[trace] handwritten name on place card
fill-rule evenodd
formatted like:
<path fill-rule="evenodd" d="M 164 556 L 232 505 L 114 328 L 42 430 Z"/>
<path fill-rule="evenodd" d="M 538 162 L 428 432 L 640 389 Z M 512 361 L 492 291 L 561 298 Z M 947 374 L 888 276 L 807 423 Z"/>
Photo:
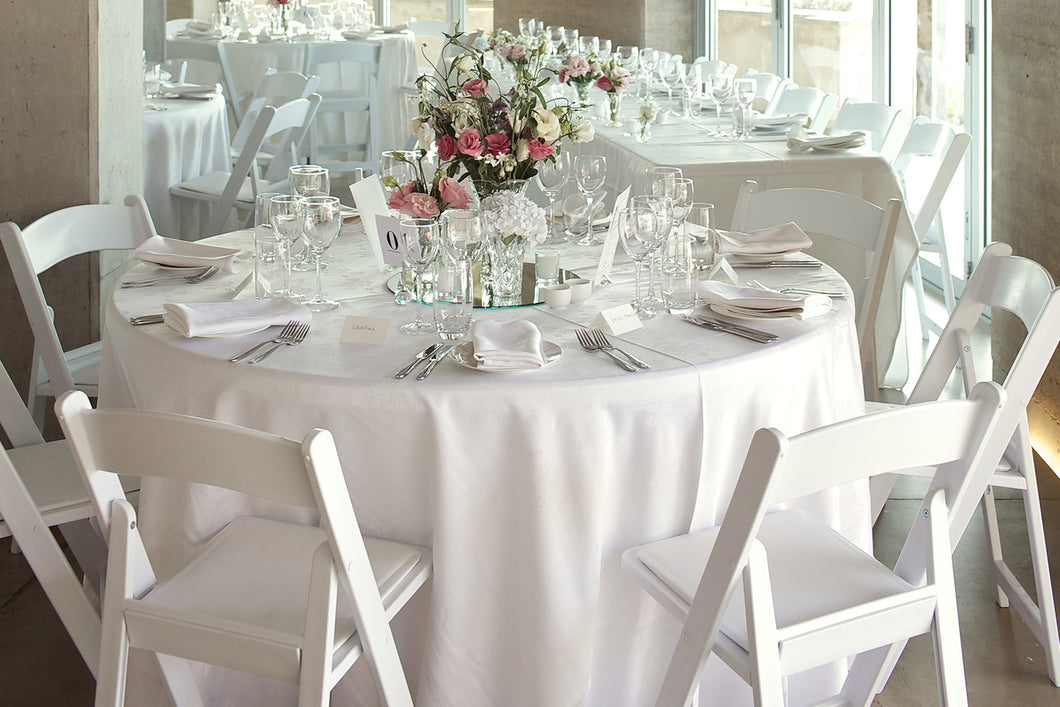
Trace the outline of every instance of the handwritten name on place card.
<path fill-rule="evenodd" d="M 621 305 L 600 311 L 593 320 L 592 326 L 606 329 L 615 336 L 643 327 L 642 322 L 629 303 Z"/>
<path fill-rule="evenodd" d="M 346 316 L 339 340 L 344 343 L 357 343 L 377 345 L 382 345 L 386 341 L 392 322 L 386 318 L 363 317 L 357 316 Z"/>

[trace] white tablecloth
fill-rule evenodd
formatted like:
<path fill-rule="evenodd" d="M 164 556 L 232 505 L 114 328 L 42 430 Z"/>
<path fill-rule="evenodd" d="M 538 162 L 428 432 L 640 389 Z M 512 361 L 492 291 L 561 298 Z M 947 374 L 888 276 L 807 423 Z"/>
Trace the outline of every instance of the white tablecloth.
<path fill-rule="evenodd" d="M 201 203 L 170 196 L 169 187 L 205 173 L 230 170 L 228 121 L 223 96 L 219 95 L 207 100 L 185 99 L 150 99 L 144 104 L 144 196 L 158 233 L 170 237 L 192 239 L 199 238 L 201 227 L 209 217 L 209 208 Z"/>
<path fill-rule="evenodd" d="M 898 179 L 888 160 L 867 148 L 830 152 L 793 153 L 787 148 L 784 136 L 754 137 L 750 142 L 709 136 L 715 125 L 714 119 L 704 119 L 693 125 L 674 117 L 654 126 L 650 142 L 638 143 L 632 135 L 637 99 L 624 97 L 621 128 L 608 127 L 598 121 L 595 141 L 571 145 L 571 154 L 602 154 L 608 157 L 608 185 L 619 191 L 632 183 L 635 193 L 646 188 L 645 169 L 655 166 L 681 167 L 684 176 L 695 181 L 695 201 L 714 203 L 717 225 L 725 229 L 731 223 L 739 188 L 747 180 L 756 180 L 761 190 L 789 187 L 812 187 L 845 192 L 882 206 L 891 198 L 902 198 Z M 911 222 L 903 211 L 887 273 L 876 325 L 877 357 L 881 381 L 894 354 L 901 321 L 902 284 L 907 277 L 918 248 Z M 849 250 L 822 242 L 810 250 L 852 280 L 862 280 L 868 268 L 863 258 L 853 258 Z M 904 362 L 895 372 L 904 381 Z M 722 124 L 727 130 L 731 120 L 723 115 Z M 602 101 L 602 93 L 594 90 L 591 95 Z M 704 115 L 713 112 L 705 107 Z"/>
<path fill-rule="evenodd" d="M 584 352 L 576 343 L 573 322 L 586 325 L 598 310 L 630 299 L 632 270 L 622 258 L 612 277 L 617 284 L 597 290 L 588 302 L 554 311 L 539 307 L 476 311 L 475 316 L 500 320 L 529 319 L 565 351 L 560 359 L 535 372 L 484 374 L 446 360 L 425 382 L 393 379 L 393 373 L 434 338 L 392 333 L 383 346 L 338 342 L 347 315 L 384 317 L 399 325 L 414 313 L 396 306 L 370 262 L 364 235 L 347 226 L 329 255 L 324 290 L 343 302 L 336 312 L 314 315 L 312 333 L 300 347 L 282 350 L 259 366 L 227 363 L 226 358 L 263 338 L 261 334 L 228 339 L 186 340 L 162 326 L 131 327 L 127 317 L 159 311 L 163 302 L 220 300 L 240 275 L 219 275 L 203 284 L 116 291 L 106 320 L 100 404 L 177 411 L 234 422 L 297 439 L 316 425 L 334 431 L 363 532 L 434 548 L 434 580 L 393 622 L 403 661 L 419 705 L 639 706 L 653 702 L 680 626 L 620 570 L 620 555 L 628 547 L 715 523 L 721 518 L 753 431 L 768 424 L 792 433 L 863 412 L 854 323 L 849 300 L 837 300 L 834 312 L 805 322 L 783 321 L 759 325 L 781 336 L 768 347 L 661 315 L 620 340 L 655 369 L 626 374 L 603 355 Z M 216 490 L 145 483 L 140 502 L 140 526 L 164 577 L 211 533 L 240 513 L 291 514 Z M 805 507 L 866 547 L 870 546 L 867 489 L 860 485 L 804 501 Z M 293 690 L 213 670 L 201 680 L 214 703 L 269 704 L 292 700 Z M 768 284 L 798 281 L 841 286 L 841 278 L 825 270 L 747 270 Z M 710 693 L 727 705 L 745 694 L 742 683 L 719 662 L 710 668 Z M 362 672 L 338 685 L 331 704 L 373 704 L 371 683 Z M 566 247 L 562 266 L 591 274 L 597 248 Z M 238 232 L 217 240 L 245 247 L 250 236 Z M 818 674 L 805 682 L 817 690 L 833 687 Z M 150 670 L 140 666 L 135 683 L 142 689 Z M 129 704 L 148 704 L 156 695 L 132 700 Z"/>
<path fill-rule="evenodd" d="M 381 150 L 407 147 L 410 138 L 409 123 L 409 97 L 404 88 L 413 85 L 417 76 L 417 66 L 414 38 L 410 30 L 399 33 L 374 35 L 359 41 L 382 44 L 378 81 L 379 144 Z M 303 72 L 307 41 L 240 42 L 232 40 L 223 40 L 238 98 L 244 107 L 267 69 Z M 319 89 L 323 94 L 330 90 L 362 90 L 365 84 L 364 72 L 322 70 Z M 188 82 L 218 81 L 216 69 L 193 62 L 189 67 Z M 321 128 L 323 141 L 334 137 L 336 142 L 353 142 L 339 138 L 339 129 L 355 129 L 359 126 L 340 126 L 327 121 Z M 177 42 L 219 41 L 202 39 L 172 38 L 167 41 L 167 46 Z"/>

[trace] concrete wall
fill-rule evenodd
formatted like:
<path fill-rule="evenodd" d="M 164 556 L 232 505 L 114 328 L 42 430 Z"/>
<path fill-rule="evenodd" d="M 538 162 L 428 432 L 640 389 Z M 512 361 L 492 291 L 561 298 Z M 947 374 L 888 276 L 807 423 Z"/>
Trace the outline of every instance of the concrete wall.
<path fill-rule="evenodd" d="M 992 236 L 994 240 L 1010 243 L 1016 253 L 1032 258 L 1047 267 L 1056 279 L 1060 280 L 1060 133 L 1058 126 L 1060 106 L 1060 4 L 1053 0 L 1022 0 L 1018 2 L 996 2 L 992 4 L 993 36 L 993 54 L 991 66 L 993 73 L 993 128 L 991 153 L 993 184 Z M 1060 418 L 1060 356 L 1055 355 L 1035 398 L 1054 420 Z M 995 364 L 1000 374 L 1007 370 L 1022 335 L 1022 327 L 1010 319 L 1003 319 L 1003 332 L 994 338 Z"/>

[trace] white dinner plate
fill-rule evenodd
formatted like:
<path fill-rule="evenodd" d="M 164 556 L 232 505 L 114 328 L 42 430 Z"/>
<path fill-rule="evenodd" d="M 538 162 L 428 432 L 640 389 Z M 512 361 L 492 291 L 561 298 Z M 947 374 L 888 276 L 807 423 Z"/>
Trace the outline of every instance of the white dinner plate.
<path fill-rule="evenodd" d="M 475 359 L 473 342 L 468 341 L 457 345 L 452 350 L 450 355 L 458 364 L 474 370 L 491 373 L 510 373 L 523 372 L 537 369 L 522 369 L 494 370 L 478 368 L 478 363 Z M 558 344 L 548 341 L 542 341 L 541 348 L 546 365 L 558 359 L 563 354 L 562 349 Z"/>
<path fill-rule="evenodd" d="M 709 308 L 716 313 L 734 319 L 751 321 L 762 320 L 793 319 L 795 313 L 790 309 L 773 311 L 767 310 L 760 310 L 733 306 L 717 303 L 710 303 Z"/>
<path fill-rule="evenodd" d="M 730 253 L 722 253 L 722 255 L 732 256 L 733 262 L 767 262 L 777 260 L 786 256 L 801 253 L 801 249 L 792 249 L 773 253 L 746 254 Z"/>

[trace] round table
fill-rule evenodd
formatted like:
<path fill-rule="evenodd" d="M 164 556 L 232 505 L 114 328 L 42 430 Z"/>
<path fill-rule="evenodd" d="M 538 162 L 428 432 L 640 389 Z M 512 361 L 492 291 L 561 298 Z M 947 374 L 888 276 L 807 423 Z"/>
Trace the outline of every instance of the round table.
<path fill-rule="evenodd" d="M 109 303 L 99 404 L 176 411 L 237 423 L 298 439 L 315 426 L 333 430 L 363 533 L 433 547 L 434 578 L 392 624 L 411 685 L 419 705 L 643 705 L 653 701 L 678 634 L 679 624 L 620 571 L 620 553 L 634 545 L 717 523 L 724 511 L 753 431 L 765 425 L 793 433 L 864 412 L 851 300 L 836 300 L 832 312 L 806 321 L 784 320 L 755 325 L 779 334 L 779 341 L 766 346 L 660 315 L 616 341 L 653 366 L 651 372 L 625 373 L 605 356 L 581 350 L 573 333 L 603 309 L 630 300 L 632 268 L 620 257 L 609 287 L 598 288 L 587 302 L 556 310 L 537 307 L 476 310 L 476 317 L 530 320 L 565 353 L 540 370 L 490 375 L 445 360 L 426 381 L 395 380 L 392 374 L 434 338 L 392 332 L 382 346 L 339 342 L 347 316 L 382 317 L 400 325 L 413 313 L 394 304 L 358 225 L 347 225 L 330 253 L 324 291 L 343 302 L 334 312 L 314 315 L 312 332 L 302 345 L 281 350 L 261 365 L 229 364 L 227 358 L 265 337 L 261 334 L 224 339 L 185 340 L 164 326 L 132 327 L 127 317 L 159 311 L 163 302 L 223 300 L 241 274 L 220 275 L 204 283 L 118 291 Z M 141 528 L 164 577 L 207 537 L 236 515 L 251 512 L 290 517 L 292 512 L 209 489 L 144 484 L 140 502 Z M 867 488 L 859 485 L 803 500 L 801 506 L 867 547 L 870 542 Z M 294 692 L 213 670 L 201 680 L 211 699 L 288 699 Z M 741 270 L 770 285 L 792 282 L 847 287 L 830 269 L 776 269 Z M 371 683 L 363 669 L 337 686 L 332 704 L 373 704 Z M 740 700 L 744 685 L 717 660 L 708 677 L 712 694 Z M 563 250 L 562 267 L 590 274 L 599 250 L 571 245 Z M 811 688 L 832 688 L 835 670 L 806 679 Z M 246 247 L 249 232 L 236 232 L 212 241 Z"/>
<path fill-rule="evenodd" d="M 168 237 L 191 239 L 199 238 L 202 224 L 209 218 L 209 206 L 171 196 L 169 187 L 209 172 L 230 170 L 230 144 L 226 109 L 223 96 L 219 93 L 207 99 L 178 98 L 170 99 L 146 99 L 144 110 L 144 196 L 158 233 Z"/>

